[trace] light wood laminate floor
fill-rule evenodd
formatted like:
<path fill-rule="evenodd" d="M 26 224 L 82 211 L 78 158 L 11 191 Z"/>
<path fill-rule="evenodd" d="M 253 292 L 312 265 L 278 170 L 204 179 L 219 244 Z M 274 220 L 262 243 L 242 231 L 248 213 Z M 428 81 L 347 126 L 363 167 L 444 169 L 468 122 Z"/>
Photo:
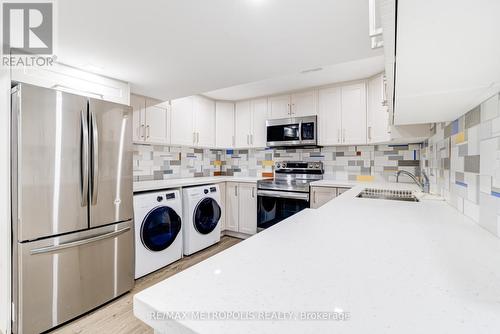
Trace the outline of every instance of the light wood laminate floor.
<path fill-rule="evenodd" d="M 184 258 L 158 271 L 137 280 L 134 289 L 130 292 L 116 300 L 66 325 L 51 332 L 59 334 L 76 333 L 95 334 L 93 333 L 118 334 L 134 334 L 153 333 L 153 330 L 135 317 L 132 308 L 134 294 L 155 284 L 204 260 L 236 244 L 242 240 L 224 236 L 219 243 L 195 254 Z"/>

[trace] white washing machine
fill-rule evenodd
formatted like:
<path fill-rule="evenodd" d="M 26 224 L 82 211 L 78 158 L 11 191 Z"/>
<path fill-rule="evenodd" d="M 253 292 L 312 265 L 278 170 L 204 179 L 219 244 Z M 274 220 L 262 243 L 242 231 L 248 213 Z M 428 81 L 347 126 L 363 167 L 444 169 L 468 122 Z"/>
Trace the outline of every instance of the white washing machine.
<path fill-rule="evenodd" d="M 183 207 L 184 213 L 183 218 L 184 224 L 183 228 L 184 250 L 184 255 L 189 255 L 215 244 L 220 241 L 220 220 L 221 216 L 220 195 L 219 185 L 208 185 L 183 189 Z"/>
<path fill-rule="evenodd" d="M 182 238 L 182 201 L 179 190 L 168 190 L 159 192 L 139 194 L 134 196 L 135 226 L 135 278 L 141 277 L 159 269 L 173 262 L 182 258 L 182 249 L 183 245 Z"/>

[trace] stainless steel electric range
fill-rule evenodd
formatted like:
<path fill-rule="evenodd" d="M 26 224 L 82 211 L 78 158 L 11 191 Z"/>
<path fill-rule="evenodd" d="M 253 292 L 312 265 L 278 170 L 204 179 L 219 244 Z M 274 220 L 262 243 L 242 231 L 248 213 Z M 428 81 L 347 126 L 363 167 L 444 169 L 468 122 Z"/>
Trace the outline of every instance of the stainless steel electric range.
<path fill-rule="evenodd" d="M 310 183 L 322 179 L 324 171 L 322 162 L 283 161 L 275 163 L 274 179 L 270 180 L 262 180 L 258 182 L 257 187 L 258 202 L 257 225 L 259 231 L 275 224 L 310 206 Z"/>

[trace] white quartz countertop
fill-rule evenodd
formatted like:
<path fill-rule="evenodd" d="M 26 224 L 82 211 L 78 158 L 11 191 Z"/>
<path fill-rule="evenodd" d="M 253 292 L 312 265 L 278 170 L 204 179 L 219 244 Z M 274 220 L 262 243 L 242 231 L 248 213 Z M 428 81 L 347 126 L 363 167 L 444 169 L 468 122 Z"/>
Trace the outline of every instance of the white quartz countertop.
<path fill-rule="evenodd" d="M 184 178 L 161 180 L 143 181 L 133 182 L 133 192 L 140 192 L 158 190 L 173 188 L 185 187 L 190 186 L 224 182 L 256 183 L 259 180 L 266 179 L 262 177 L 246 177 L 224 176 L 215 176 L 211 177 L 196 177 Z"/>
<path fill-rule="evenodd" d="M 362 182 L 354 181 L 340 180 L 328 179 L 325 179 L 316 181 L 310 183 L 310 186 L 323 187 L 338 187 L 351 188 L 357 185 L 362 184 Z"/>
<path fill-rule="evenodd" d="M 398 333 L 500 333 L 500 240 L 464 216 L 444 201 L 424 200 L 417 202 L 405 202 L 356 198 L 364 185 L 356 186 L 318 209 L 307 209 L 272 227 L 214 256 L 139 293 L 134 296 L 134 314 L 160 333 L 240 334 L 245 333 L 316 333 Z M 303 312 L 348 312 L 350 319 L 346 321 L 320 320 L 298 321 L 302 315 L 312 316 L 317 313 Z M 246 318 L 246 320 L 196 320 L 196 315 Z M 412 185 L 370 184 L 370 186 L 397 189 L 416 189 Z M 176 320 L 167 320 L 161 317 L 169 315 Z M 247 320 L 254 317 L 260 320 Z"/>

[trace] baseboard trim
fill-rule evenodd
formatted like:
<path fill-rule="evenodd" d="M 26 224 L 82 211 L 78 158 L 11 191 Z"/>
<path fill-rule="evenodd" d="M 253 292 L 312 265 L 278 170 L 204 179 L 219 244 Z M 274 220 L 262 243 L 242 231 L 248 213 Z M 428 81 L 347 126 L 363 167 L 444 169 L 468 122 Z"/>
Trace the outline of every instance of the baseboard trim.
<path fill-rule="evenodd" d="M 246 239 L 250 237 L 251 235 L 243 233 L 226 230 L 225 230 L 221 232 L 221 236 L 228 236 L 237 238 L 242 239 Z"/>

